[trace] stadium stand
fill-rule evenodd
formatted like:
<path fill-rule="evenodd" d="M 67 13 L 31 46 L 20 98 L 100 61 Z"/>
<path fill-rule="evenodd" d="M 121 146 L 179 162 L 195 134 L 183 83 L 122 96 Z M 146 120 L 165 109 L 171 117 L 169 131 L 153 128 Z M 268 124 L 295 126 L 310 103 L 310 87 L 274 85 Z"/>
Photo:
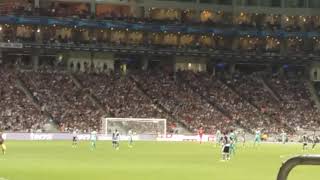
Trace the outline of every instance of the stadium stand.
<path fill-rule="evenodd" d="M 132 5 L 99 3 L 95 4 L 76 2 L 57 2 L 37 3 L 27 0 L 5 0 L 0 2 L 0 38 L 3 48 L 22 49 L 19 53 L 8 51 L 0 61 L 8 61 L 1 65 L 1 117 L 6 121 L 0 122 L 5 129 L 11 131 L 40 131 L 46 122 L 54 122 L 59 126 L 59 130 L 64 132 L 74 128 L 87 132 L 101 127 L 101 116 L 119 117 L 164 118 L 168 119 L 168 131 L 172 132 L 178 123 L 193 133 L 201 126 L 208 132 L 213 132 L 217 129 L 223 130 L 237 126 L 248 129 L 263 129 L 267 133 L 276 133 L 284 129 L 289 133 L 302 129 L 315 129 L 319 124 L 317 117 L 320 113 L 307 87 L 307 77 L 296 75 L 292 77 L 281 75 L 274 76 L 269 72 L 257 72 L 249 74 L 242 72 L 228 72 L 224 69 L 226 75 L 218 75 L 208 71 L 221 61 L 232 64 L 245 59 L 251 62 L 281 61 L 286 63 L 290 60 L 294 63 L 299 60 L 316 59 L 320 49 L 319 33 L 320 19 L 318 15 L 288 15 L 203 9 L 188 9 L 152 7 L 145 9 L 139 14 L 133 10 Z M 206 68 L 201 69 L 176 68 L 170 72 L 159 68 L 137 68 L 133 71 L 123 72 L 119 68 L 104 67 L 99 69 L 92 62 L 98 52 L 112 60 L 112 66 L 121 61 L 122 56 L 129 56 L 134 53 L 139 55 L 139 61 L 150 60 L 159 56 L 169 57 L 173 60 L 181 56 L 191 56 L 199 63 L 205 64 Z M 77 61 L 85 50 L 91 53 L 86 57 L 91 63 L 85 64 Z M 80 52 L 74 63 L 69 59 L 63 62 L 73 51 Z M 60 57 L 49 63 L 47 56 L 59 56 Z M 129 66 L 130 56 L 124 64 Z M 176 62 L 172 60 L 171 65 L 176 66 Z M 39 61 L 39 56 L 46 57 Z M 56 67 L 60 62 L 61 68 Z"/>
<path fill-rule="evenodd" d="M 138 117 L 145 118 L 152 117 L 168 119 L 170 128 L 173 123 L 180 123 L 186 126 L 191 132 L 195 132 L 200 126 L 205 127 L 207 132 L 213 132 L 217 129 L 225 130 L 230 127 L 241 126 L 251 129 L 260 128 L 269 133 L 278 133 L 282 128 L 291 133 L 301 128 L 316 128 L 319 124 L 317 117 L 319 110 L 315 107 L 305 86 L 303 79 L 296 79 L 271 77 L 266 79 L 273 90 L 279 93 L 281 100 L 277 101 L 266 89 L 256 77 L 258 75 L 241 75 L 228 80 L 215 77 L 203 72 L 180 71 L 175 74 L 162 71 L 137 71 L 123 75 L 113 72 L 107 74 L 85 73 L 70 74 L 63 71 L 56 71 L 40 70 L 36 71 L 13 69 L 1 67 L 1 93 L 2 99 L 0 103 L 1 107 L 1 118 L 5 119 L 2 123 L 7 131 L 35 131 L 40 130 L 50 117 L 58 124 L 62 132 L 68 131 L 76 127 L 84 132 L 101 127 L 101 119 L 106 111 L 111 117 Z M 41 108 L 37 109 L 36 105 L 19 86 L 19 81 L 23 82 Z M 84 88 L 79 89 L 71 76 L 75 76 Z M 94 96 L 98 102 L 93 101 L 89 98 L 90 94 Z M 51 116 L 46 116 L 44 112 L 48 112 Z M 101 109 L 97 103 L 102 104 Z"/>

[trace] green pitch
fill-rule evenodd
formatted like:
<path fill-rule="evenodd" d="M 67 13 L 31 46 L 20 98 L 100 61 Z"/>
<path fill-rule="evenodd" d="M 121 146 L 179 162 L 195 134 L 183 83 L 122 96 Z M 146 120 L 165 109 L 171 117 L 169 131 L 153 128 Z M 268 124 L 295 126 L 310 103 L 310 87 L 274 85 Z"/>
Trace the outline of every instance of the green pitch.
<path fill-rule="evenodd" d="M 0 155 L 0 180 L 109 180 L 198 180 L 275 180 L 277 173 L 282 161 L 295 154 L 302 154 L 301 145 L 279 145 L 263 144 L 258 148 L 253 148 L 251 143 L 245 148 L 238 147 L 237 154 L 228 162 L 220 162 L 220 149 L 211 144 L 186 143 L 156 142 L 137 142 L 132 149 L 128 148 L 126 142 L 122 142 L 120 149 L 117 151 L 111 148 L 111 142 L 98 142 L 96 151 L 91 151 L 89 147 L 89 142 L 81 142 L 77 148 L 71 148 L 71 142 L 62 141 L 40 142 L 11 142 L 6 142 L 7 148 L 7 152 L 6 156 Z M 305 166 L 296 168 L 290 176 L 288 180 L 313 180 L 320 179 L 320 167 Z M 320 153 L 320 147 L 315 151 L 308 151 L 307 153 Z"/>

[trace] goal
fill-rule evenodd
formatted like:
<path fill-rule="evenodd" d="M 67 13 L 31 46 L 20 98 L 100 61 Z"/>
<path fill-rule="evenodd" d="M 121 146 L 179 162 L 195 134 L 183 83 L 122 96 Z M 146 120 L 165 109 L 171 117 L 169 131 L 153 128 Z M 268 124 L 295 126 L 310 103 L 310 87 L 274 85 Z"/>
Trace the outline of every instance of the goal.
<path fill-rule="evenodd" d="M 135 134 L 142 135 L 158 135 L 165 136 L 166 134 L 166 119 L 143 118 L 103 118 L 102 121 L 102 129 L 103 133 L 107 134 L 111 134 L 116 128 L 121 134 L 125 134 L 130 130 L 132 130 Z"/>

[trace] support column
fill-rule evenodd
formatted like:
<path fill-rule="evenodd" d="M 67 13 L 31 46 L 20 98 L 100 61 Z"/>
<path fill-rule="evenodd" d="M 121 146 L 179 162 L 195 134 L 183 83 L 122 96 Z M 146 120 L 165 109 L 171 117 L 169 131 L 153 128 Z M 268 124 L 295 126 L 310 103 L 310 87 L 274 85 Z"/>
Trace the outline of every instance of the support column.
<path fill-rule="evenodd" d="M 232 15 L 236 15 L 238 11 L 237 8 L 237 0 L 232 0 Z M 232 19 L 232 21 L 233 21 L 233 20 Z"/>
<path fill-rule="evenodd" d="M 35 41 L 38 43 L 42 43 L 43 41 L 43 34 L 40 28 L 41 27 L 38 27 L 35 33 Z"/>
<path fill-rule="evenodd" d="M 232 0 L 232 5 L 233 7 L 237 6 L 237 0 Z"/>
<path fill-rule="evenodd" d="M 150 8 L 152 7 L 144 7 L 144 18 L 150 18 Z"/>
<path fill-rule="evenodd" d="M 260 7 L 261 5 L 261 0 L 257 0 L 258 2 L 257 1 L 257 6 Z"/>
<path fill-rule="evenodd" d="M 304 45 L 303 43 L 303 50 L 308 51 L 312 51 L 313 49 L 313 45 L 312 38 L 304 38 L 303 41 Z"/>
<path fill-rule="evenodd" d="M 280 77 L 283 77 L 284 75 L 284 69 L 282 65 L 280 65 L 278 69 L 278 70 Z"/>
<path fill-rule="evenodd" d="M 130 8 L 130 12 L 129 16 L 138 17 L 137 15 L 138 13 L 137 14 L 138 8 L 136 0 L 132 0 L 130 1 L 129 2 Z"/>
<path fill-rule="evenodd" d="M 1 25 L 0 27 L 0 42 L 3 42 L 3 35 L 2 30 L 3 32 L 3 27 Z"/>
<path fill-rule="evenodd" d="M 239 0 L 238 2 L 240 3 L 235 2 L 237 6 L 245 6 L 246 2 L 245 4 L 245 0 Z"/>
<path fill-rule="evenodd" d="M 240 41 L 238 37 L 235 37 L 232 42 L 232 50 L 238 50 L 239 48 L 239 43 Z"/>
<path fill-rule="evenodd" d="M 2 59 L 3 55 L 2 49 L 0 49 L 0 66 L 1 66 L 3 62 L 3 57 Z"/>
<path fill-rule="evenodd" d="M 280 55 L 284 56 L 287 55 L 288 47 L 288 39 L 281 39 L 280 42 Z"/>
<path fill-rule="evenodd" d="M 85 67 L 84 66 L 85 60 L 81 60 L 80 63 L 80 72 L 85 72 Z"/>
<path fill-rule="evenodd" d="M 78 68 L 78 63 L 80 62 L 76 61 L 73 61 L 74 65 L 73 68 L 73 72 L 78 72 L 79 71 Z"/>
<path fill-rule="evenodd" d="M 273 69 L 272 64 L 268 64 L 266 70 L 267 70 L 267 74 L 273 74 Z"/>
<path fill-rule="evenodd" d="M 235 72 L 235 67 L 236 67 L 234 63 L 230 63 L 232 64 L 229 64 L 229 73 L 231 76 L 232 77 Z"/>
<path fill-rule="evenodd" d="M 212 72 L 211 76 L 213 76 L 213 78 L 216 74 L 216 64 L 215 63 L 211 66 L 214 66 L 212 68 Z"/>
<path fill-rule="evenodd" d="M 10 37 L 9 41 L 10 40 L 12 42 L 16 42 L 17 40 L 17 26 L 10 27 L 13 29 L 13 35 L 8 37 Z"/>
<path fill-rule="evenodd" d="M 33 68 L 34 70 L 38 70 L 39 66 L 39 55 L 37 53 L 33 53 L 31 57 L 32 59 Z"/>
<path fill-rule="evenodd" d="M 142 70 L 145 71 L 148 69 L 149 61 L 148 57 L 144 57 L 142 60 Z"/>
<path fill-rule="evenodd" d="M 90 0 L 90 9 L 91 17 L 94 17 L 95 19 L 96 9 L 96 0 Z"/>
<path fill-rule="evenodd" d="M 196 14 L 196 20 L 200 22 L 201 11 L 200 6 L 200 0 L 196 0 L 195 8 Z"/>
<path fill-rule="evenodd" d="M 177 47 L 181 47 L 181 33 L 178 33 L 177 43 Z"/>
<path fill-rule="evenodd" d="M 40 8 L 40 0 L 34 0 L 34 8 Z"/>
<path fill-rule="evenodd" d="M 285 8 L 286 5 L 285 0 L 281 0 L 281 8 Z"/>
<path fill-rule="evenodd" d="M 174 81 L 176 81 L 176 71 L 177 73 L 176 65 L 177 61 L 176 58 L 178 57 L 173 57 L 173 72 L 174 76 L 173 74 Z"/>

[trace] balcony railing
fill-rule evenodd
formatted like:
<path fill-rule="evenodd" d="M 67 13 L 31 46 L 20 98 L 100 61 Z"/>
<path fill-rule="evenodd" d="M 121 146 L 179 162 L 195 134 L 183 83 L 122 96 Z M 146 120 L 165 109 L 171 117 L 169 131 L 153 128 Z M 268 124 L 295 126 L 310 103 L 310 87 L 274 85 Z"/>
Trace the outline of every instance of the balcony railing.
<path fill-rule="evenodd" d="M 132 54 L 144 54 L 160 56 L 186 56 L 203 57 L 219 59 L 225 62 L 246 62 L 265 63 L 270 62 L 297 63 L 304 63 L 317 61 L 318 63 L 320 60 L 320 56 L 315 54 L 290 54 L 290 56 L 282 56 L 278 53 L 266 52 L 261 53 L 253 52 L 249 52 L 226 50 L 204 49 L 197 49 L 179 48 L 156 46 L 149 45 L 147 46 L 124 46 L 101 44 L 77 44 L 55 43 L 41 44 L 43 43 L 8 43 L 2 42 L 0 44 L 0 48 L 7 49 L 36 49 L 46 51 L 78 51 L 101 52 L 121 53 Z"/>
<path fill-rule="evenodd" d="M 279 171 L 277 178 L 277 180 L 287 180 L 287 178 L 289 174 L 293 168 L 299 165 L 320 165 L 320 155 L 302 155 L 304 156 L 300 156 L 294 157 L 286 161 L 282 166 Z"/>

